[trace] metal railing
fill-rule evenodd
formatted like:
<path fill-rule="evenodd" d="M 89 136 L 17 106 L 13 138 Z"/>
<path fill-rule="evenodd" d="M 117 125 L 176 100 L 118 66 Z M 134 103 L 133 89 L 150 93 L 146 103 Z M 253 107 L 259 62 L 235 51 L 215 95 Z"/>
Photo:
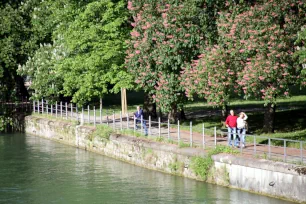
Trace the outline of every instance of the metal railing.
<path fill-rule="evenodd" d="M 117 130 L 130 130 L 134 131 L 134 135 L 137 133 L 141 135 L 147 135 L 154 138 L 158 138 L 172 143 L 176 143 L 180 146 L 188 147 L 213 148 L 219 145 L 228 145 L 227 137 L 228 133 L 226 131 L 218 130 L 215 126 L 213 129 L 205 127 L 203 122 L 201 132 L 195 132 L 191 120 L 187 131 L 187 126 L 182 126 L 178 120 L 176 124 L 171 124 L 169 120 L 162 122 L 160 117 L 155 121 L 151 119 L 150 115 L 146 121 L 144 118 L 136 119 L 133 114 L 129 113 L 123 115 L 121 112 L 116 114 L 114 111 L 103 110 L 102 106 L 99 107 L 97 112 L 95 105 L 92 107 L 88 106 L 79 110 L 77 106 L 71 103 L 61 103 L 50 104 L 46 101 L 41 101 L 33 101 L 33 112 L 50 115 L 55 117 L 59 117 L 68 120 L 75 120 L 80 122 L 80 124 L 91 124 L 95 126 L 99 124 L 105 124 Z M 245 149 L 240 145 L 239 151 L 243 154 L 261 158 L 287 162 L 305 163 L 305 141 L 302 141 L 253 135 L 246 134 Z M 293 143 L 295 146 L 291 147 Z"/>

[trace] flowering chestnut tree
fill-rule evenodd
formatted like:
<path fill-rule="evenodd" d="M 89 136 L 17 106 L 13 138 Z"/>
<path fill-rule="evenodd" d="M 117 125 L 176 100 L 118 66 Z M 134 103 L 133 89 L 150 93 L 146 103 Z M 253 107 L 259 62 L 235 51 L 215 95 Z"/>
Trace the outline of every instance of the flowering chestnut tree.
<path fill-rule="evenodd" d="M 186 1 L 178 0 L 171 0 L 166 3 L 158 0 L 133 0 L 128 2 L 128 8 L 132 14 L 134 19 L 132 23 L 133 29 L 131 33 L 132 39 L 128 42 L 129 46 L 126 59 L 126 67 L 135 77 L 135 81 L 139 88 L 152 95 L 153 99 L 157 106 L 161 111 L 169 113 L 168 118 L 175 120 L 177 111 L 182 108 L 185 97 L 184 92 L 184 88 L 181 83 L 182 80 L 180 76 L 183 67 L 190 63 L 194 57 L 198 55 L 200 48 L 204 41 L 200 21 L 195 21 L 193 17 L 199 14 L 200 7 L 198 7 L 199 1 L 191 0 Z"/>
<path fill-rule="evenodd" d="M 302 67 L 298 66 L 293 56 L 295 49 L 294 43 L 297 37 L 297 33 L 305 23 L 305 5 L 300 0 L 284 0 L 276 1 L 272 0 L 266 1 L 257 1 L 253 6 L 245 5 L 241 5 L 221 12 L 218 21 L 218 31 L 219 39 L 217 48 L 212 49 L 202 55 L 198 63 L 193 64 L 193 68 L 207 77 L 200 77 L 199 85 L 195 86 L 195 92 L 200 92 L 203 85 L 206 89 L 205 98 L 216 105 L 227 101 L 232 88 L 238 93 L 243 94 L 245 98 L 253 97 L 261 99 L 265 101 L 266 109 L 264 124 L 264 131 L 269 132 L 273 131 L 273 123 L 277 96 L 289 96 L 289 85 L 294 84 L 299 79 Z M 222 76 L 226 77 L 223 80 L 215 77 Z M 211 67 L 215 67 L 213 76 Z M 215 52 L 222 53 L 218 57 Z M 230 72 L 236 76 L 228 76 Z"/>

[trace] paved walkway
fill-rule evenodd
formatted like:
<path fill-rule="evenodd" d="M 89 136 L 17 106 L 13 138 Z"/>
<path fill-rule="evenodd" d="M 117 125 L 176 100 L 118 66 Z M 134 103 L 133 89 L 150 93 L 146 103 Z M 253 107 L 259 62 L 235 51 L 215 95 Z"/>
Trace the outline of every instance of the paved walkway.
<path fill-rule="evenodd" d="M 226 133 L 223 133 L 224 136 L 221 135 L 219 130 L 216 139 L 213 135 L 205 135 L 203 140 L 203 133 L 194 132 L 190 135 L 190 131 L 182 130 L 178 130 L 177 125 L 171 124 L 168 130 L 168 123 L 161 123 L 160 128 L 157 121 L 151 121 L 151 125 L 149 125 L 149 121 L 146 121 L 146 126 L 148 130 L 149 137 L 162 137 L 166 140 L 170 140 L 174 143 L 180 143 L 177 141 L 183 142 L 184 146 L 191 146 L 201 148 L 214 147 L 215 144 L 220 145 L 227 145 L 227 140 Z M 298 149 L 279 146 L 272 146 L 251 142 L 253 143 L 246 143 L 246 148 L 237 148 L 237 151 L 241 152 L 243 156 L 252 157 L 282 161 L 300 163 L 306 164 L 306 150 L 303 148 Z M 107 124 L 111 127 L 113 127 L 118 130 L 123 129 L 127 129 L 134 130 L 134 122 L 132 114 L 129 114 L 129 120 L 125 115 L 120 121 L 120 115 L 101 116 L 96 116 L 96 119 L 91 115 L 88 121 L 88 115 L 85 111 L 84 116 L 84 123 L 97 124 L 104 123 L 102 124 Z M 77 114 L 74 111 L 71 115 L 71 112 L 67 112 L 67 119 L 72 119 L 81 121 L 82 115 L 81 113 Z M 66 119 L 66 114 L 63 110 L 62 117 Z M 256 136 L 246 136 L 249 137 L 254 137 L 256 142 Z M 135 131 L 141 132 L 141 128 Z M 57 117 L 61 117 L 60 113 Z M 251 141 L 255 141 L 252 138 Z M 140 124 L 137 125 L 140 127 Z M 144 135 L 144 128 L 143 133 Z"/>

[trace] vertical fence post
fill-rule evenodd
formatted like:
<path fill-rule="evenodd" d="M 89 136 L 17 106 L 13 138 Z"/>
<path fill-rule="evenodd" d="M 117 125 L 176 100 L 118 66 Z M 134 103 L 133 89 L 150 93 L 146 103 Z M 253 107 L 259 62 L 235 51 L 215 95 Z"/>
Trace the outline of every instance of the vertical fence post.
<path fill-rule="evenodd" d="M 202 143 L 204 150 L 205 148 L 205 131 L 204 122 L 202 125 L 202 140 L 203 138 L 202 142 L 204 143 Z"/>
<path fill-rule="evenodd" d="M 55 106 L 56 112 L 56 117 L 58 117 L 58 102 L 56 100 L 56 108 Z"/>
<path fill-rule="evenodd" d="M 82 109 L 81 120 L 81 125 L 85 124 L 84 123 L 84 107 L 82 105 Z"/>
<path fill-rule="evenodd" d="M 158 132 L 159 135 L 159 139 L 161 136 L 161 120 L 159 116 L 158 121 L 158 125 L 159 131 L 158 129 L 159 133 Z"/>
<path fill-rule="evenodd" d="M 192 121 L 190 121 L 190 147 L 194 146 L 193 145 L 193 138 L 192 125 Z"/>
<path fill-rule="evenodd" d="M 76 106 L 76 120 L 79 121 L 78 108 L 77 103 Z"/>
<path fill-rule="evenodd" d="M 106 116 L 107 122 L 107 126 L 109 126 L 108 116 L 108 112 L 106 110 Z"/>
<path fill-rule="evenodd" d="M 122 112 L 120 110 L 120 128 L 121 132 L 123 128 L 122 121 Z"/>
<path fill-rule="evenodd" d="M 33 100 L 33 113 L 35 113 L 35 100 Z"/>
<path fill-rule="evenodd" d="M 168 118 L 168 124 L 167 122 L 168 128 L 168 140 L 170 140 L 170 120 Z"/>
<path fill-rule="evenodd" d="M 286 140 L 284 140 L 284 160 L 286 163 Z"/>
<path fill-rule="evenodd" d="M 65 111 L 66 121 L 68 118 L 68 109 L 67 102 L 65 102 Z"/>
<path fill-rule="evenodd" d="M 216 128 L 215 126 L 214 129 L 214 144 L 216 149 L 217 145 L 217 139 L 216 136 L 217 138 Z"/>
<path fill-rule="evenodd" d="M 51 104 L 51 116 L 53 116 L 53 104 Z"/>
<path fill-rule="evenodd" d="M 93 106 L 94 114 L 94 126 L 96 126 L 96 113 L 95 106 Z"/>
<path fill-rule="evenodd" d="M 88 124 L 90 124 L 90 106 L 88 104 L 87 108 L 88 112 L 87 110 L 88 114 Z"/>
<path fill-rule="evenodd" d="M 254 155 L 256 155 L 256 139 L 254 134 L 253 138 L 254 144 Z"/>
<path fill-rule="evenodd" d="M 48 116 L 49 110 L 49 105 L 47 100 L 46 103 L 46 110 Z"/>
<path fill-rule="evenodd" d="M 136 117 L 135 116 L 133 117 L 134 121 L 134 129 L 133 127 L 134 131 L 134 135 L 135 137 L 136 127 Z"/>
<path fill-rule="evenodd" d="M 126 119 L 127 117 L 126 122 L 127 120 L 127 126 L 126 124 L 128 130 L 129 128 L 129 115 L 130 114 L 126 113 Z"/>
<path fill-rule="evenodd" d="M 37 101 L 38 107 L 38 115 L 40 112 L 40 105 L 39 100 Z"/>
<path fill-rule="evenodd" d="M 149 135 L 151 135 L 151 115 L 149 115 Z"/>
<path fill-rule="evenodd" d="M 180 142 L 180 121 L 178 119 L 178 135 L 177 133 L 178 141 L 178 145 Z"/>
<path fill-rule="evenodd" d="M 61 119 L 63 117 L 62 106 L 62 100 L 60 103 L 60 107 Z"/>
<path fill-rule="evenodd" d="M 300 151 L 301 163 L 303 163 L 303 143 L 304 142 L 300 141 Z"/>
<path fill-rule="evenodd" d="M 269 137 L 268 142 L 268 157 L 270 160 L 271 156 L 271 140 Z"/>
<path fill-rule="evenodd" d="M 113 129 L 115 129 L 115 112 L 113 110 Z"/>
<path fill-rule="evenodd" d="M 42 104 L 41 102 L 42 106 L 42 115 L 44 112 L 44 102 L 42 98 Z"/>
<path fill-rule="evenodd" d="M 70 103 L 70 112 L 71 110 L 70 114 L 71 120 L 73 117 L 73 105 L 74 104 Z"/>
<path fill-rule="evenodd" d="M 142 124 L 140 124 L 141 128 L 141 135 L 143 132 L 143 115 L 141 115 L 141 119 L 140 123 Z"/>
<path fill-rule="evenodd" d="M 100 119 L 100 124 L 102 124 L 102 104 L 100 104 L 100 111 L 99 115 Z"/>

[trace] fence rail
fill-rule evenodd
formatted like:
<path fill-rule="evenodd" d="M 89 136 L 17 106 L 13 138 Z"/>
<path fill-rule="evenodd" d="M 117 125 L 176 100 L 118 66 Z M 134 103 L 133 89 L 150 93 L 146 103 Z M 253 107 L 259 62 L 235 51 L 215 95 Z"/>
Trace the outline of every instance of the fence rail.
<path fill-rule="evenodd" d="M 228 145 L 227 137 L 228 133 L 225 131 L 219 130 L 215 127 L 212 129 L 206 128 L 203 123 L 202 128 L 202 132 L 194 132 L 192 123 L 190 121 L 189 130 L 182 130 L 182 126 L 178 120 L 176 124 L 171 124 L 169 120 L 163 123 L 159 117 L 156 122 L 149 116 L 148 120 L 142 118 L 138 121 L 131 113 L 125 114 L 116 114 L 107 110 L 103 110 L 101 105 L 97 111 L 95 106 L 92 107 L 88 106 L 79 110 L 77 106 L 71 103 L 61 103 L 50 104 L 46 101 L 33 101 L 33 113 L 45 114 L 69 120 L 74 120 L 78 121 L 82 124 L 91 124 L 95 126 L 99 124 L 105 124 L 117 130 L 133 130 L 135 135 L 136 133 L 166 140 L 172 143 L 176 143 L 181 146 L 186 146 L 204 148 L 213 148 L 219 145 Z M 241 144 L 239 150 L 242 154 L 246 155 L 286 162 L 294 162 L 302 164 L 305 164 L 306 159 L 305 158 L 306 151 L 304 147 L 306 142 L 295 140 L 253 135 L 246 134 L 246 138 L 252 138 L 245 142 L 245 148 L 243 148 Z M 296 145 L 294 147 L 290 147 L 291 143 Z M 258 141 L 258 140 L 267 142 L 267 144 Z M 213 133 L 208 135 L 207 132 Z"/>

